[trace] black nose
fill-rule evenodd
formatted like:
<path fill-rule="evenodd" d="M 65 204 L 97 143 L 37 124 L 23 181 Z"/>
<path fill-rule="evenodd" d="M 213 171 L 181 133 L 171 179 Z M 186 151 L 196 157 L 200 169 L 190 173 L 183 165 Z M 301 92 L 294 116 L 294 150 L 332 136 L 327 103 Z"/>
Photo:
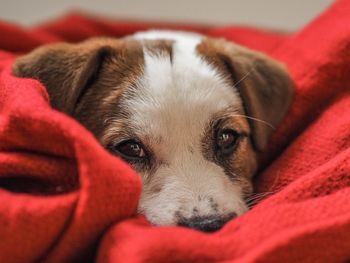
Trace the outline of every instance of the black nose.
<path fill-rule="evenodd" d="M 218 230 L 227 222 L 231 219 L 235 217 L 237 215 L 234 213 L 229 214 L 231 215 L 223 216 L 203 216 L 205 217 L 199 216 L 195 216 L 187 219 L 185 218 L 181 220 L 178 224 L 178 225 L 187 227 L 195 229 L 206 232 L 212 232 Z"/>

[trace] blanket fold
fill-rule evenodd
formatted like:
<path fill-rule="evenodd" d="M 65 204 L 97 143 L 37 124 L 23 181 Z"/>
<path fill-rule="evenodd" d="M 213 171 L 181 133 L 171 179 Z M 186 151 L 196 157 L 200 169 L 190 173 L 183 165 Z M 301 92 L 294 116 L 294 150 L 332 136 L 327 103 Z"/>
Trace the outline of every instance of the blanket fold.
<path fill-rule="evenodd" d="M 350 1 L 339 0 L 306 27 L 293 34 L 284 34 L 244 27 L 220 27 L 175 25 L 107 20 L 73 13 L 56 21 L 28 29 L 0 21 L 0 90 L 0 262 L 196 262 L 345 262 L 350 259 L 350 73 Z M 190 30 L 217 37 L 224 37 L 229 40 L 266 53 L 286 64 L 295 82 L 295 97 L 289 114 L 277 130 L 263 159 L 264 168 L 256 179 L 256 190 L 259 202 L 247 213 L 233 220 L 217 233 L 208 234 L 180 227 L 155 227 L 150 225 L 142 215 L 136 215 L 137 204 L 141 190 L 140 178 L 126 163 L 111 155 L 101 147 L 92 134 L 73 119 L 51 108 L 45 87 L 36 80 L 15 78 L 11 70 L 15 57 L 45 43 L 61 41 L 77 42 L 87 38 L 101 35 L 119 37 L 150 28 L 166 28 Z"/>

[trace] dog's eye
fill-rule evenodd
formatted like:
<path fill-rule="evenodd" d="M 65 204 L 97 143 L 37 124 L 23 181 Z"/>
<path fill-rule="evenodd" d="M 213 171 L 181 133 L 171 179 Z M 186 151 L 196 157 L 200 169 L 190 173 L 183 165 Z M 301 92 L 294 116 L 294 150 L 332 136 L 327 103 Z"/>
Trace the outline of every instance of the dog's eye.
<path fill-rule="evenodd" d="M 128 160 L 138 160 L 142 159 L 146 157 L 146 154 L 143 146 L 138 142 L 134 140 L 127 140 L 111 146 L 110 150 L 116 153 L 122 157 Z"/>
<path fill-rule="evenodd" d="M 229 129 L 225 129 L 218 132 L 216 138 L 216 144 L 217 148 L 222 154 L 227 155 L 231 154 L 235 149 L 238 143 L 239 135 L 236 131 Z"/>

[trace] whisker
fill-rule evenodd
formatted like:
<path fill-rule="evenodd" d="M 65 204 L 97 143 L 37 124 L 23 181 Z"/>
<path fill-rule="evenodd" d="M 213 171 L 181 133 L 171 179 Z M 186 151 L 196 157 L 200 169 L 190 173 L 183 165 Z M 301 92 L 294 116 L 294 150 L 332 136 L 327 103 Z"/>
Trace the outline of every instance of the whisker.
<path fill-rule="evenodd" d="M 256 195 L 251 196 L 246 199 L 247 202 L 257 200 L 255 199 L 259 199 L 267 196 L 274 193 L 270 192 L 269 192 L 267 193 Z"/>
<path fill-rule="evenodd" d="M 255 69 L 255 67 L 252 67 L 240 80 L 235 83 L 234 84 L 235 87 L 237 85 L 246 79 Z"/>
<path fill-rule="evenodd" d="M 245 200 L 248 202 L 252 202 L 253 201 L 260 200 L 270 195 L 271 194 L 265 194 L 267 195 L 263 195 L 252 197 L 248 199 Z"/>
<path fill-rule="evenodd" d="M 234 116 L 241 117 L 245 117 L 245 118 L 260 122 L 268 126 L 273 129 L 275 129 L 275 127 L 271 124 L 270 123 L 260 119 L 252 117 L 245 115 L 238 114 L 234 114 Z"/>
<path fill-rule="evenodd" d="M 270 195 L 275 193 L 277 191 L 268 191 L 270 192 L 265 192 L 253 194 L 252 195 L 245 199 L 245 201 L 249 209 L 250 209 L 266 197 Z"/>

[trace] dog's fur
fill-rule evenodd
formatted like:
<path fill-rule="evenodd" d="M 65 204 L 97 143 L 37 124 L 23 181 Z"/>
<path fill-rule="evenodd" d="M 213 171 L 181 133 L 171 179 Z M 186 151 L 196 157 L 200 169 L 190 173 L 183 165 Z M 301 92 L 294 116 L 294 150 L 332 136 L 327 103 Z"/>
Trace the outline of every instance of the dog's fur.
<path fill-rule="evenodd" d="M 218 229 L 229 219 L 246 212 L 247 206 L 244 201 L 252 192 L 252 177 L 257 169 L 257 156 L 267 145 L 273 127 L 277 126 L 286 113 L 292 98 L 292 83 L 284 67 L 266 56 L 220 39 L 208 38 L 194 33 L 159 31 L 149 31 L 121 39 L 101 38 L 87 40 L 79 44 L 60 43 L 41 47 L 25 56 L 18 58 L 14 66 L 14 75 L 39 79 L 46 87 L 54 107 L 74 117 L 91 130 L 106 148 L 128 161 L 141 176 L 143 183 L 143 190 L 138 209 L 153 223 L 159 225 L 184 225 L 207 231 Z M 122 149 L 135 150 L 143 158 L 130 158 L 124 155 Z M 219 145 L 232 141 L 230 153 Z"/>

